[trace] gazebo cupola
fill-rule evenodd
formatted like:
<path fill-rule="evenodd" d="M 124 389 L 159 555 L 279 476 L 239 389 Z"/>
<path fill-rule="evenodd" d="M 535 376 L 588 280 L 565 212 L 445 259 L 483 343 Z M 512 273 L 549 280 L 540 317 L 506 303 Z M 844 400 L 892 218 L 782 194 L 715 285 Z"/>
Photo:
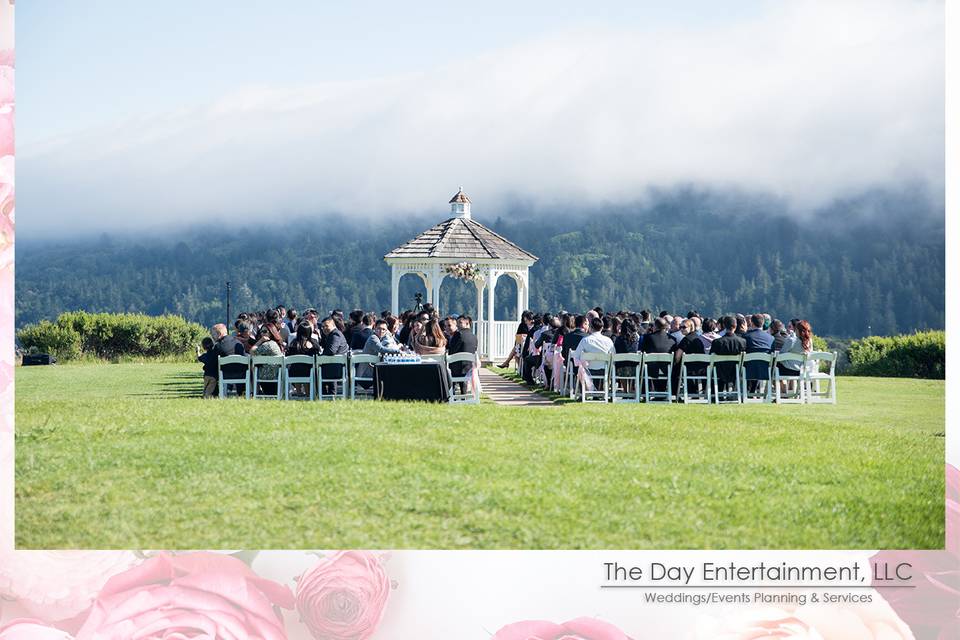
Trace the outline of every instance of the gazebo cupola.
<path fill-rule="evenodd" d="M 471 201 L 466 195 L 460 186 L 458 191 L 449 202 L 451 205 L 451 213 L 455 216 L 471 219 L 471 213 L 470 209 L 471 205 Z"/>
<path fill-rule="evenodd" d="M 396 248 L 383 257 L 391 267 L 391 307 L 395 316 L 400 313 L 399 284 L 402 276 L 409 273 L 416 274 L 422 279 L 426 289 L 428 302 L 438 305 L 441 284 L 446 277 L 464 277 L 463 264 L 477 291 L 475 329 L 481 354 L 488 359 L 500 358 L 506 355 L 513 346 L 515 330 L 521 313 L 529 305 L 529 268 L 538 258 L 481 224 L 472 219 L 470 200 L 461 188 L 450 200 L 452 217 L 426 230 L 410 241 Z M 496 283 L 503 274 L 515 279 L 517 290 L 517 318 L 497 321 L 494 317 Z M 468 309 L 440 310 L 444 313 L 456 312 L 465 313 Z"/>

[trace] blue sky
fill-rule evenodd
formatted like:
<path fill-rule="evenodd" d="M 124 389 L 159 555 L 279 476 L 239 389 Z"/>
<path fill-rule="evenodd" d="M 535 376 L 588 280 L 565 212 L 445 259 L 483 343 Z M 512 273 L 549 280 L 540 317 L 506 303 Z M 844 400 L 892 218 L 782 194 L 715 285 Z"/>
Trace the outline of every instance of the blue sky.
<path fill-rule="evenodd" d="M 943 188 L 943 7 L 941 1 L 799 2 L 786 3 L 380 2 L 164 2 L 18 3 L 17 8 L 17 81 L 18 203 L 23 233 L 170 225 L 257 214 L 318 215 L 331 211 L 371 216 L 445 209 L 446 198 L 462 183 L 481 221 L 515 196 L 563 203 L 624 201 L 642 197 L 646 189 L 685 183 L 767 192 L 791 201 L 800 210 L 865 189 L 920 182 Z"/>
<path fill-rule="evenodd" d="M 282 85 L 375 78 L 404 72 L 421 71 L 553 33 L 594 27 L 653 29 L 683 25 L 707 26 L 757 16 L 764 3 L 747 1 L 720 8 L 717 2 L 571 2 L 567 1 L 493 2 L 312 2 L 303 0 L 278 3 L 252 2 L 126 2 L 22 3 L 17 6 L 18 65 L 21 70 L 19 140 L 22 145 L 60 133 L 96 126 L 131 114 L 170 110 L 207 101 L 245 86 Z"/>

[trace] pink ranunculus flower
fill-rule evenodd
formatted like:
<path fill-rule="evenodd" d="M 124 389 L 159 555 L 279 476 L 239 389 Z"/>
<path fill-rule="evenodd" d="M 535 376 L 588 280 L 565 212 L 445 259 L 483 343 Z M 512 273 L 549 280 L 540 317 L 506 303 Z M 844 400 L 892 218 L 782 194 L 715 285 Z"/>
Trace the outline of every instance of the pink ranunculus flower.
<path fill-rule="evenodd" d="M 135 565 L 140 559 L 131 551 L 15 551 L 3 548 L 0 552 L 0 595 L 16 599 L 31 615 L 49 622 L 70 619 L 88 610 L 95 598 L 109 578 Z"/>
<path fill-rule="evenodd" d="M 390 591 L 390 582 L 380 561 L 374 554 L 364 551 L 341 551 L 322 559 L 297 579 L 296 606 L 302 620 L 313 636 L 319 640 L 364 640 L 372 635 L 381 621 Z"/>
<path fill-rule="evenodd" d="M 631 640 L 629 636 L 612 624 L 593 618 L 581 617 L 561 624 L 535 620 L 513 623 L 502 628 L 493 636 L 492 640 Z"/>
<path fill-rule="evenodd" d="M 45 625 L 40 620 L 24 619 L 15 619 L 0 627 L 0 640 L 73 640 L 71 635 L 59 629 Z"/>
<path fill-rule="evenodd" d="M 290 588 L 258 576 L 243 562 L 233 557 L 207 552 L 197 552 L 179 556 L 161 555 L 148 559 L 140 565 L 110 579 L 94 603 L 89 615 L 77 634 L 77 640 L 125 640 L 136 637 L 140 640 L 222 640 L 243 638 L 247 640 L 286 640 L 286 634 L 279 608 L 292 609 L 294 602 Z"/>

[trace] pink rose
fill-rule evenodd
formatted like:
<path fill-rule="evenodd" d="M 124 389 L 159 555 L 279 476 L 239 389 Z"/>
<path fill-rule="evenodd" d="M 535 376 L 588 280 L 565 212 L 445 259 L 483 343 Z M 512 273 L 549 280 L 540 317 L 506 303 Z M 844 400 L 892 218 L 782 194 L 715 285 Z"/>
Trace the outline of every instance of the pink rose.
<path fill-rule="evenodd" d="M 259 577 L 243 562 L 229 556 L 205 552 L 198 552 L 179 556 L 160 555 L 110 579 L 95 602 L 89 616 L 77 634 L 77 640 L 125 640 L 135 637 L 141 640 L 178 640 L 199 639 L 214 640 L 240 638 L 252 640 L 286 640 L 282 617 L 276 607 L 293 608 L 293 596 L 289 588 Z"/>
<path fill-rule="evenodd" d="M 306 571 L 297 581 L 296 606 L 301 618 L 315 638 L 325 640 L 364 640 L 372 635 L 381 621 L 390 590 L 390 582 L 378 558 L 371 553 L 363 551 L 340 551 L 319 561 L 312 569 Z"/>
<path fill-rule="evenodd" d="M 612 624 L 592 618 L 581 617 L 562 624 L 557 624 L 545 621 L 526 621 L 514 623 L 501 628 L 494 636 L 492 640 L 630 640 L 629 636 Z"/>
<path fill-rule="evenodd" d="M 87 611 L 109 578 L 131 567 L 140 560 L 130 551 L 15 551 L 11 549 L 0 550 L 0 595 L 16 599 L 31 615 L 49 622 L 69 619 Z"/>
<path fill-rule="evenodd" d="M 16 619 L 0 627 L 0 640 L 72 640 L 72 636 L 62 630 L 44 625 L 43 623 L 37 620 L 23 619 Z"/>

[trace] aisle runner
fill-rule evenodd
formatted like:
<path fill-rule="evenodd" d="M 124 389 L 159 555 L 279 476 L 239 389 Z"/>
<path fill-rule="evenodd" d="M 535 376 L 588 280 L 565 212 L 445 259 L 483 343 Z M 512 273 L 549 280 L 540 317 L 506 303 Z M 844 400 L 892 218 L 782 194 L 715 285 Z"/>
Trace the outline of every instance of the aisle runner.
<path fill-rule="evenodd" d="M 528 390 L 518 383 L 508 380 L 482 367 L 480 371 L 480 377 L 483 393 L 498 405 L 535 406 L 557 406 L 550 400 L 546 398 Z"/>

